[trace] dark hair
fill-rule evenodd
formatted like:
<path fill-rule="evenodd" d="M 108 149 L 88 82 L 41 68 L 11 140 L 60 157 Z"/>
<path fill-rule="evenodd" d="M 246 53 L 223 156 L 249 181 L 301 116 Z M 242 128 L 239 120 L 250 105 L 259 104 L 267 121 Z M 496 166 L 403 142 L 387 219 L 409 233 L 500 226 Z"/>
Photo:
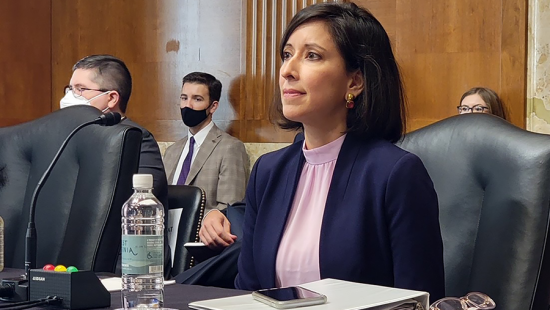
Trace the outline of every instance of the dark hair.
<path fill-rule="evenodd" d="M 504 106 L 501 100 L 495 91 L 491 89 L 483 87 L 474 87 L 469 90 L 463 94 L 460 100 L 460 105 L 465 97 L 476 94 L 478 94 L 487 105 L 490 113 L 494 115 L 502 118 L 507 120 L 507 114 Z"/>
<path fill-rule="evenodd" d="M 80 69 L 92 69 L 96 70 L 96 77 L 92 80 L 99 85 L 101 89 L 114 90 L 118 92 L 120 97 L 119 106 L 120 110 L 125 114 L 132 89 L 132 80 L 131 75 L 127 67 L 123 61 L 111 55 L 91 55 L 79 60 L 73 67 L 73 71 Z"/>
<path fill-rule="evenodd" d="M 355 107 L 349 110 L 347 116 L 347 132 L 359 135 L 367 139 L 374 138 L 381 138 L 395 143 L 401 138 L 406 127 L 406 113 L 404 88 L 388 35 L 377 19 L 368 11 L 352 3 L 320 3 L 306 7 L 295 15 L 284 32 L 279 49 L 281 59 L 283 59 L 283 50 L 291 34 L 301 25 L 309 22 L 318 21 L 325 22 L 336 45 L 345 62 L 347 72 L 353 72 L 359 69 L 364 79 L 365 86 L 362 92 L 354 99 Z M 283 114 L 280 92 L 276 92 L 272 109 L 278 125 L 284 129 L 298 129 L 304 127 L 301 123 L 288 120 Z"/>
<path fill-rule="evenodd" d="M 201 72 L 193 72 L 188 74 L 183 78 L 182 83 L 182 88 L 185 83 L 194 83 L 206 85 L 208 87 L 210 102 L 211 103 L 215 101 L 219 101 L 221 96 L 222 85 L 220 81 L 216 79 L 213 75 L 207 73 Z"/>

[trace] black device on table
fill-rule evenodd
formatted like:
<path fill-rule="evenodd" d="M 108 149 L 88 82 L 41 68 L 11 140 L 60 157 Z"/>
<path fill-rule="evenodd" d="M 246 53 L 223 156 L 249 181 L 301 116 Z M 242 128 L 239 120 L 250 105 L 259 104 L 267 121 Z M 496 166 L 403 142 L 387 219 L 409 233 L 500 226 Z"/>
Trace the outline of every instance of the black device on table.
<path fill-rule="evenodd" d="M 326 303 L 327 299 L 325 295 L 297 286 L 290 287 L 258 290 L 252 293 L 252 297 L 256 300 L 278 309 L 286 309 L 321 304 Z"/>

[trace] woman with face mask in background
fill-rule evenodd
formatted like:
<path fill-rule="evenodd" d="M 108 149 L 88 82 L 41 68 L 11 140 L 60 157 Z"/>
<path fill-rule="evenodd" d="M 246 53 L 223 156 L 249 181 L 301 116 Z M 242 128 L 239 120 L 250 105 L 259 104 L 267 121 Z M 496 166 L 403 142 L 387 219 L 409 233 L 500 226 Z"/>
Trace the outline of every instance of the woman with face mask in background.
<path fill-rule="evenodd" d="M 370 13 L 354 4 L 321 3 L 304 8 L 292 19 L 281 40 L 280 55 L 283 62 L 279 74 L 279 91 L 273 105 L 279 126 L 285 129 L 303 129 L 305 137 L 286 148 L 261 156 L 253 167 L 246 193 L 246 211 L 243 229 L 243 240 L 235 284 L 238 289 L 253 290 L 275 287 L 285 287 L 328 278 L 425 291 L 435 300 L 444 296 L 443 248 L 438 216 L 438 201 L 431 179 L 419 158 L 392 144 L 401 138 L 405 127 L 405 98 L 400 75 L 387 34 L 379 22 Z"/>

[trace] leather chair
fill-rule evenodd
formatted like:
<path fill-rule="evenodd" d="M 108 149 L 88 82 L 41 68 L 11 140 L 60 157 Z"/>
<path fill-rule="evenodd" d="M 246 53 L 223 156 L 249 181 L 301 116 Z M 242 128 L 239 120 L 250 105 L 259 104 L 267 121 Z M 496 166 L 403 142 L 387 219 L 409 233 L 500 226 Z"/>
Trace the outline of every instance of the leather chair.
<path fill-rule="evenodd" d="M 495 300 L 498 309 L 507 310 L 548 309 L 550 293 L 550 258 L 548 239 L 550 212 L 550 136 L 534 133 L 518 128 L 499 118 L 486 114 L 471 114 L 452 117 L 408 134 L 398 145 L 420 157 L 433 180 L 439 201 L 441 227 L 444 246 L 444 256 L 446 283 L 446 295 L 460 297 L 471 291 L 479 291 L 487 294 Z"/>
<path fill-rule="evenodd" d="M 177 283 L 192 285 L 211 286 L 226 288 L 235 289 L 234 282 L 238 272 L 237 267 L 237 263 L 241 248 L 241 242 L 243 234 L 242 228 L 246 206 L 244 202 L 237 202 L 227 207 L 223 212 L 226 216 L 231 224 L 231 233 L 237 236 L 237 241 L 228 247 L 224 249 L 218 254 L 197 264 L 191 268 L 176 276 L 175 279 Z"/>
<path fill-rule="evenodd" d="M 177 241 L 173 260 L 173 264 L 169 275 L 173 277 L 194 266 L 195 262 L 193 258 L 184 246 L 184 243 L 191 242 L 199 242 L 199 232 L 204 214 L 206 197 L 204 190 L 199 187 L 188 185 L 168 185 L 168 205 L 170 210 L 177 209 L 182 209 L 177 234 Z"/>
<path fill-rule="evenodd" d="M 91 125 L 82 129 L 71 139 L 45 183 L 38 197 L 36 207 L 37 253 L 37 268 L 49 263 L 71 265 L 83 270 L 114 272 L 121 241 L 121 206 L 132 193 L 132 175 L 137 172 L 142 134 L 139 129 L 120 124 L 110 127 Z M 100 111 L 90 106 L 76 106 L 60 110 L 33 121 L 10 127 L 0 128 L 0 167 L 5 167 L 6 184 L 0 188 L 0 214 L 5 222 L 5 267 L 24 268 L 25 240 L 31 197 L 40 179 L 64 140 L 74 128 L 101 115 Z"/>

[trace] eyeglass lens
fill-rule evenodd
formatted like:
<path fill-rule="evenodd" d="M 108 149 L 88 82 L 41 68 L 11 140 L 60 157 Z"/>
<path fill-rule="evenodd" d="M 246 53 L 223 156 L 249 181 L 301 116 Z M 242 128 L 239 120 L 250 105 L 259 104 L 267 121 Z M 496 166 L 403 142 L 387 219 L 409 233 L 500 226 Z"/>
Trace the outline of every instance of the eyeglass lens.
<path fill-rule="evenodd" d="M 463 310 L 462 302 L 457 298 L 449 298 L 442 301 L 434 307 L 430 307 L 431 310 Z"/>
<path fill-rule="evenodd" d="M 460 298 L 451 297 L 442 299 L 435 302 L 431 307 L 430 305 L 430 310 L 468 310 L 472 309 L 481 310 L 487 309 L 486 310 L 494 309 L 496 305 L 492 299 L 488 296 L 481 293 L 474 292 L 468 294 L 464 297 Z"/>
<path fill-rule="evenodd" d="M 466 296 L 466 298 L 467 302 L 471 305 L 476 307 L 480 309 L 492 309 L 496 306 L 494 302 L 491 298 L 486 295 L 478 293 L 471 293 Z"/>

